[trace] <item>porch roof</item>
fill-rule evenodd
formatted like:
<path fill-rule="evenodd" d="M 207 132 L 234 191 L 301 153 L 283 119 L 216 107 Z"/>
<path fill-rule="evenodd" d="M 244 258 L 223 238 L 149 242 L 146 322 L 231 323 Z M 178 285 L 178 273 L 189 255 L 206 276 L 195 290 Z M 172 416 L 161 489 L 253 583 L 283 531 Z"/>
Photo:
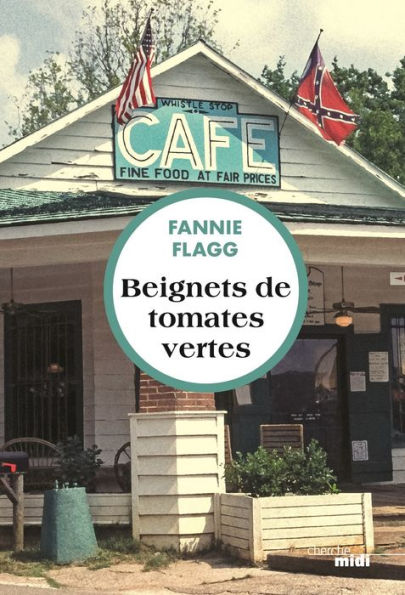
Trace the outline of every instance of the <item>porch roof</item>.
<path fill-rule="evenodd" d="M 141 198 L 128 195 L 104 191 L 75 193 L 67 192 L 0 189 L 0 227 L 8 227 L 18 225 L 41 223 L 50 223 L 130 215 L 135 215 L 155 200 L 150 198 Z M 361 207 L 307 203 L 291 203 L 267 202 L 261 203 L 285 222 L 329 223 L 373 225 L 405 226 L 405 209 L 397 209 Z"/>

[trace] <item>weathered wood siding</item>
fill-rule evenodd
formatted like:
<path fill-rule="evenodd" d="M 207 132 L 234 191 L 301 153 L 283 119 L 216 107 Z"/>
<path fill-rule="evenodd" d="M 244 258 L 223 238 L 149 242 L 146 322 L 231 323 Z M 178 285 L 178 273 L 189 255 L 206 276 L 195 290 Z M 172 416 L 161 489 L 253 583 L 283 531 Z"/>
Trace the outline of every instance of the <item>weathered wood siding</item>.
<path fill-rule="evenodd" d="M 236 553 L 238 557 L 245 559 L 254 561 L 253 553 L 251 549 L 254 522 L 253 517 L 253 498 L 249 498 L 242 494 L 218 494 L 216 497 L 218 504 L 216 508 L 218 515 L 216 519 L 217 528 L 216 539 L 232 553 Z"/>
<path fill-rule="evenodd" d="M 351 546 L 369 553 L 373 551 L 374 545 L 371 499 L 371 494 L 356 493 L 348 494 L 313 496 L 292 496 L 261 498 L 254 498 L 241 494 L 218 494 L 217 537 L 224 546 L 241 558 L 256 562 L 265 560 L 268 553 L 275 550 L 306 549 L 313 547 L 339 546 Z"/>
<path fill-rule="evenodd" d="M 109 494 L 88 494 L 88 499 L 93 522 L 98 525 L 129 525 L 131 518 L 131 494 Z M 24 522 L 25 526 L 42 525 L 43 495 L 26 494 L 24 500 L 24 510 L 25 508 Z M 12 525 L 13 517 L 12 504 L 6 496 L 0 495 L 0 526 L 5 526 Z"/>
<path fill-rule="evenodd" d="M 197 549 L 211 545 L 215 535 L 213 494 L 224 490 L 224 435 L 223 414 L 216 412 L 187 412 L 152 413 L 131 415 L 131 442 L 133 505 L 133 530 L 135 538 L 141 538 L 144 542 L 163 547 L 173 547 L 177 549 Z"/>
<path fill-rule="evenodd" d="M 87 191 L 107 190 L 129 193 L 134 195 L 158 197 L 185 187 L 163 182 L 114 182 L 112 130 L 112 109 L 110 104 L 97 110 L 8 160 L 0 166 L 0 187 L 6 188 L 73 191 L 82 190 Z M 234 187 L 240 191 L 261 200 L 271 200 L 290 202 L 320 202 L 351 205 L 398 205 L 399 199 L 390 191 L 363 171 L 358 166 L 290 117 L 284 125 L 281 137 L 282 190 L 248 187 Z M 240 113 L 267 114 L 283 117 L 282 111 L 200 55 L 192 58 L 155 78 L 156 95 L 166 97 L 229 101 L 238 102 Z"/>
<path fill-rule="evenodd" d="M 113 464 L 115 454 L 122 445 L 129 440 L 129 426 L 128 413 L 135 411 L 134 366 L 119 347 L 112 334 L 105 313 L 103 298 L 103 280 L 105 269 L 105 263 L 93 263 L 92 269 L 93 336 L 92 334 L 94 370 L 94 407 L 95 441 L 103 450 L 101 457 L 107 466 Z"/>

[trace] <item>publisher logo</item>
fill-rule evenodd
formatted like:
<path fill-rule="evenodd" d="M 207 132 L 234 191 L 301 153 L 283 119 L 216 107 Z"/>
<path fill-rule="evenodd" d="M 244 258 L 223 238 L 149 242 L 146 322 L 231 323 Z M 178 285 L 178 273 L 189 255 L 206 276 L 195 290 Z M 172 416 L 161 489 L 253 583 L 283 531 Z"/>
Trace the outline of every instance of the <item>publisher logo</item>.
<path fill-rule="evenodd" d="M 366 554 L 354 555 L 352 554 L 348 556 L 341 556 L 335 557 L 334 562 L 335 567 L 370 567 L 370 555 Z"/>

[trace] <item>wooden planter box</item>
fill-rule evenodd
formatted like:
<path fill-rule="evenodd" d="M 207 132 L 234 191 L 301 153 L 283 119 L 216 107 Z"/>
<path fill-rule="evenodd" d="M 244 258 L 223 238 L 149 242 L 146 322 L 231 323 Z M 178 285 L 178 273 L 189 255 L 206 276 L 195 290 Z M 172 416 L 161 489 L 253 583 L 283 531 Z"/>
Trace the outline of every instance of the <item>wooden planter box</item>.
<path fill-rule="evenodd" d="M 276 550 L 305 549 L 316 547 L 353 546 L 355 550 L 369 553 L 373 551 L 374 541 L 371 499 L 371 493 L 346 493 L 342 494 L 307 496 L 291 496 L 256 498 L 243 494 L 216 494 L 216 537 L 226 548 L 239 557 L 254 562 L 264 561 L 270 552 Z"/>

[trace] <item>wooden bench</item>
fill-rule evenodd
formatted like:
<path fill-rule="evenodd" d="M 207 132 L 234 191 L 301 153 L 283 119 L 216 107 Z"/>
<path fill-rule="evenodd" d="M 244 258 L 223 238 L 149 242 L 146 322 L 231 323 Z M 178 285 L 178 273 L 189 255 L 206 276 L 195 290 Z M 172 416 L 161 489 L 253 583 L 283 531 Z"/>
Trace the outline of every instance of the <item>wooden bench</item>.
<path fill-rule="evenodd" d="M 280 454 L 285 446 L 303 450 L 304 445 L 303 430 L 303 424 L 265 424 L 260 426 L 260 444 L 269 452 L 275 450 Z"/>
<path fill-rule="evenodd" d="M 108 526 L 117 526 L 115 525 L 128 526 L 131 522 L 131 494 L 117 493 L 87 493 L 89 503 L 90 511 L 94 524 Z M 24 526 L 41 526 L 42 522 L 43 503 L 44 495 L 36 492 L 36 494 L 24 494 L 25 511 Z M 13 506 L 9 499 L 0 492 L 0 534 L 3 526 L 4 527 L 13 525 Z"/>

